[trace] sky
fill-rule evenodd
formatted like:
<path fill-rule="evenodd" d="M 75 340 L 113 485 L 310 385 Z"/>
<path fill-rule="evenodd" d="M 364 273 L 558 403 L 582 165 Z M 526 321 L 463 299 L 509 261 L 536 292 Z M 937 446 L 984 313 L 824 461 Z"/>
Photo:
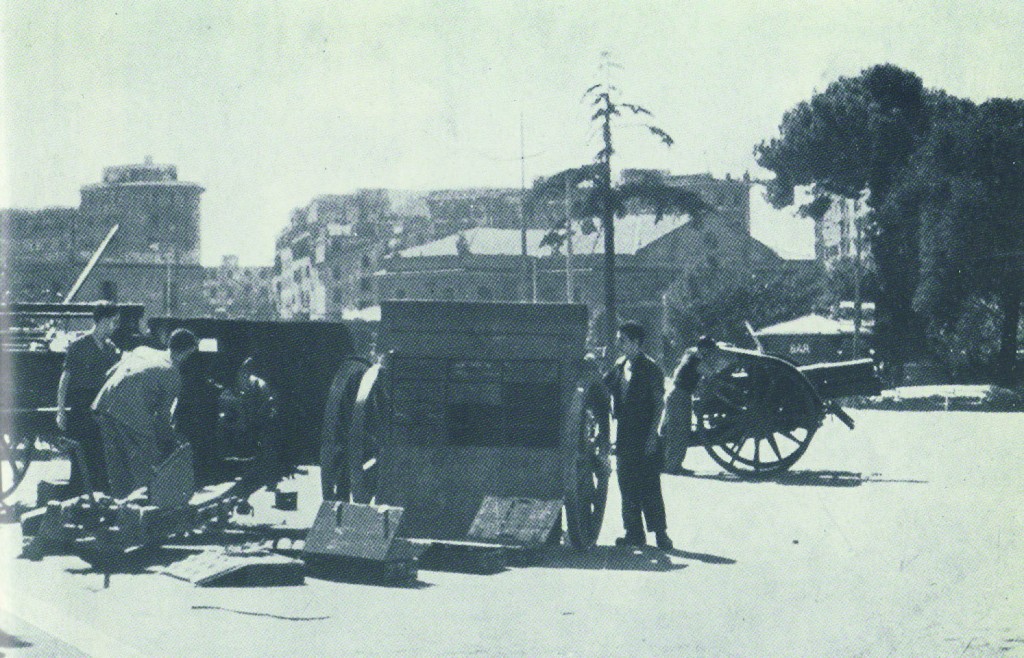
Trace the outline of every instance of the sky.
<path fill-rule="evenodd" d="M 179 178 L 203 184 L 201 237 L 203 262 L 216 265 L 223 254 L 238 254 L 245 265 L 271 263 L 274 240 L 294 209 L 316 196 L 371 187 L 418 189 L 500 186 L 516 187 L 536 177 L 590 161 L 599 147 L 582 92 L 606 77 L 599 66 L 605 51 L 618 66 L 609 74 L 625 100 L 646 106 L 676 142 L 669 150 L 627 119 L 616 132 L 616 167 L 654 167 L 678 173 L 766 174 L 757 170 L 752 151 L 756 144 L 775 135 L 784 112 L 838 78 L 887 61 L 918 73 L 926 85 L 979 101 L 992 97 L 1024 97 L 1024 1 L 896 0 L 641 1 L 361 2 L 179 0 L 43 2 L 0 0 L 0 207 L 77 206 L 80 186 L 99 181 L 103 166 L 141 162 L 146 156 L 178 167 Z"/>

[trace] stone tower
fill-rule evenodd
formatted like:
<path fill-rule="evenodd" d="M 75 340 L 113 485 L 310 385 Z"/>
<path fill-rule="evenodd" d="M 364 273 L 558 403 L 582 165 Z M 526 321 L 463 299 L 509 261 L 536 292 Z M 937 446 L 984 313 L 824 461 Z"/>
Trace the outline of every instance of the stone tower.
<path fill-rule="evenodd" d="M 199 240 L 200 197 L 205 188 L 196 183 L 178 180 L 176 165 L 156 164 L 148 156 L 143 163 L 108 167 L 104 168 L 102 182 L 81 187 L 80 220 L 75 242 L 95 246 L 114 223 L 120 225 L 118 236 L 106 258 L 125 262 L 199 264 Z"/>

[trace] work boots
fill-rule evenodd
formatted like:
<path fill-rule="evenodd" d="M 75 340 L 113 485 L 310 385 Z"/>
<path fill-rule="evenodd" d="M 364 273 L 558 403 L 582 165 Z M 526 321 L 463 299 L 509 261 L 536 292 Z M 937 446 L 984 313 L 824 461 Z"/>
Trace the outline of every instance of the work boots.
<path fill-rule="evenodd" d="M 627 533 L 626 536 L 615 539 L 615 545 L 618 547 L 643 547 L 647 545 L 646 539 L 643 535 L 635 536 Z"/>
<path fill-rule="evenodd" d="M 617 547 L 643 547 L 647 545 L 646 537 L 642 535 L 636 536 L 627 533 L 626 536 L 618 538 L 614 541 Z M 661 550 L 666 551 L 670 551 L 674 548 L 674 544 L 666 531 L 662 530 L 655 533 L 657 547 Z"/>

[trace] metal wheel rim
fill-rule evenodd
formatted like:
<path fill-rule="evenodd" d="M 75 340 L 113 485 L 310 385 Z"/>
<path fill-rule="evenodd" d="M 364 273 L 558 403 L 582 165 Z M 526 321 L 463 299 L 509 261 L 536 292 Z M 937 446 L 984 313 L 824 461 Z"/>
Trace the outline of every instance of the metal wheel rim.
<path fill-rule="evenodd" d="M 0 437 L 0 478 L 0 501 L 4 500 L 15 491 L 25 477 L 33 459 L 35 447 L 35 438 L 14 438 L 5 434 Z"/>
<path fill-rule="evenodd" d="M 376 364 L 367 370 L 362 377 L 353 407 L 351 428 L 349 436 L 348 455 L 349 483 L 352 502 L 366 504 L 372 502 L 377 490 L 377 476 L 379 469 L 377 462 L 378 446 L 375 435 L 378 427 L 377 405 L 381 394 L 378 378 L 381 371 L 381 364 Z"/>
<path fill-rule="evenodd" d="M 599 419 L 600 409 L 593 396 L 600 395 L 592 386 L 577 386 L 569 411 L 566 433 L 566 439 L 569 449 L 570 473 L 568 477 L 566 501 L 566 523 L 569 541 L 575 548 L 584 550 L 593 546 L 598 539 L 606 507 L 609 475 L 607 466 L 608 444 L 607 428 Z"/>
<path fill-rule="evenodd" d="M 698 414 L 698 428 L 709 456 L 725 470 L 745 478 L 764 478 L 789 469 L 806 451 L 821 422 L 823 415 L 820 403 L 813 391 L 797 372 L 769 362 L 761 364 L 748 362 L 739 364 L 732 369 L 733 373 L 744 371 L 751 379 L 745 382 L 746 390 L 740 405 L 732 404 L 740 401 L 717 395 L 715 401 L 720 408 L 732 405 L 737 412 L 730 417 L 730 413 Z M 732 440 L 720 440 L 720 435 L 728 432 Z"/>
<path fill-rule="evenodd" d="M 320 456 L 322 493 L 325 500 L 347 500 L 349 496 L 348 444 L 350 440 L 353 407 L 362 377 L 370 367 L 369 363 L 360 359 L 350 359 L 340 366 L 329 390 L 322 429 L 321 451 Z"/>

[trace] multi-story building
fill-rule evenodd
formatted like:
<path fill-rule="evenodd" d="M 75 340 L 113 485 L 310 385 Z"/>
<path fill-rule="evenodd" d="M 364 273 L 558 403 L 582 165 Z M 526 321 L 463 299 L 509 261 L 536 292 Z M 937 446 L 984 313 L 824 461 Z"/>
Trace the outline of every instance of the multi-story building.
<path fill-rule="evenodd" d="M 674 175 L 666 171 L 646 169 L 624 169 L 621 174 L 622 184 L 650 181 L 656 182 L 672 187 L 682 188 L 698 194 L 702 200 L 713 208 L 717 216 L 725 219 L 742 232 L 749 235 L 751 230 L 750 217 L 750 197 L 754 184 L 746 173 L 740 180 L 728 175 L 724 178 L 717 178 L 709 173 Z M 631 211 L 640 212 L 651 210 L 638 204 L 632 204 Z"/>
<path fill-rule="evenodd" d="M 520 191 L 504 189 L 415 191 L 380 189 L 363 189 L 347 195 L 331 195 L 316 197 L 305 207 L 294 211 L 288 225 L 277 238 L 274 285 L 280 315 L 284 318 L 341 319 L 345 313 L 376 305 L 379 299 L 374 277 L 383 257 L 411 245 L 420 244 L 474 226 L 517 226 L 520 221 Z"/>
<path fill-rule="evenodd" d="M 59 301 L 65 298 L 95 253 L 101 252 L 89 276 L 81 282 L 74 301 L 105 299 L 144 304 L 148 314 L 202 314 L 206 311 L 201 290 L 205 272 L 199 264 L 199 204 L 203 189 L 199 184 L 177 180 L 176 166 L 155 164 L 148 157 L 144 163 L 104 168 L 102 182 L 82 186 L 80 207 L 3 211 L 4 233 L 3 246 L 7 277 L 5 295 L 8 299 L 26 301 Z"/>
<path fill-rule="evenodd" d="M 855 262 L 859 258 L 866 266 L 870 266 L 871 258 L 868 240 L 865 235 L 864 218 L 868 211 L 867 204 L 861 199 L 850 199 L 839 197 L 834 197 L 830 206 L 820 219 L 815 222 L 814 230 L 816 259 L 828 269 L 834 268 L 841 261 Z"/>
<path fill-rule="evenodd" d="M 196 183 L 177 180 L 177 169 L 174 165 L 154 164 L 148 156 L 144 163 L 104 168 L 102 182 L 81 187 L 79 213 L 87 225 L 103 227 L 115 223 L 120 225 L 118 241 L 109 256 L 118 260 L 183 264 L 198 264 L 200 243 L 200 196 L 205 189 Z"/>
<path fill-rule="evenodd" d="M 543 258 L 540 243 L 553 221 L 564 211 L 564 202 L 557 199 L 524 217 L 521 190 L 501 188 L 404 192 L 389 190 L 361 190 L 349 195 L 318 197 L 296 212 L 278 239 L 274 287 L 282 317 L 337 318 L 389 298 L 565 300 L 565 266 L 560 252 Z M 625 269 L 642 262 L 643 276 L 620 278 L 620 299 L 647 299 L 657 272 L 670 272 L 669 279 L 676 282 L 669 291 L 668 283 L 652 286 L 671 295 L 685 294 L 678 281 L 681 270 L 688 272 L 701 265 L 719 272 L 716 258 L 728 266 L 759 267 L 778 256 L 762 243 L 750 238 L 752 197 L 764 191 L 747 177 L 718 179 L 709 174 L 675 175 L 663 171 L 624 169 L 620 183 L 651 180 L 692 190 L 714 208 L 707 231 L 695 232 L 692 226 L 668 240 L 662 239 L 687 220 L 669 216 L 655 223 L 652 209 L 634 202 L 626 219 L 616 220 L 619 263 Z M 596 233 L 574 238 L 580 282 L 573 299 L 600 306 L 599 288 L 586 283 L 592 275 L 597 285 L 602 246 Z M 527 235 L 527 255 L 523 257 L 523 228 Z M 677 254 L 670 245 L 689 245 Z"/>
<path fill-rule="evenodd" d="M 371 277 L 381 254 L 400 240 L 407 225 L 412 233 L 422 230 L 416 205 L 393 202 L 387 191 L 366 190 L 350 195 L 335 195 L 316 197 L 306 207 L 293 211 L 289 224 L 277 238 L 273 282 L 280 318 L 340 319 L 344 310 L 363 308 L 375 302 Z"/>
<path fill-rule="evenodd" d="M 219 267 L 207 268 L 206 277 L 203 287 L 206 303 L 213 317 L 250 319 L 255 320 L 268 320 L 277 318 L 273 288 L 273 269 L 269 267 L 244 267 L 239 265 L 238 257 L 234 255 L 225 255 Z"/>

